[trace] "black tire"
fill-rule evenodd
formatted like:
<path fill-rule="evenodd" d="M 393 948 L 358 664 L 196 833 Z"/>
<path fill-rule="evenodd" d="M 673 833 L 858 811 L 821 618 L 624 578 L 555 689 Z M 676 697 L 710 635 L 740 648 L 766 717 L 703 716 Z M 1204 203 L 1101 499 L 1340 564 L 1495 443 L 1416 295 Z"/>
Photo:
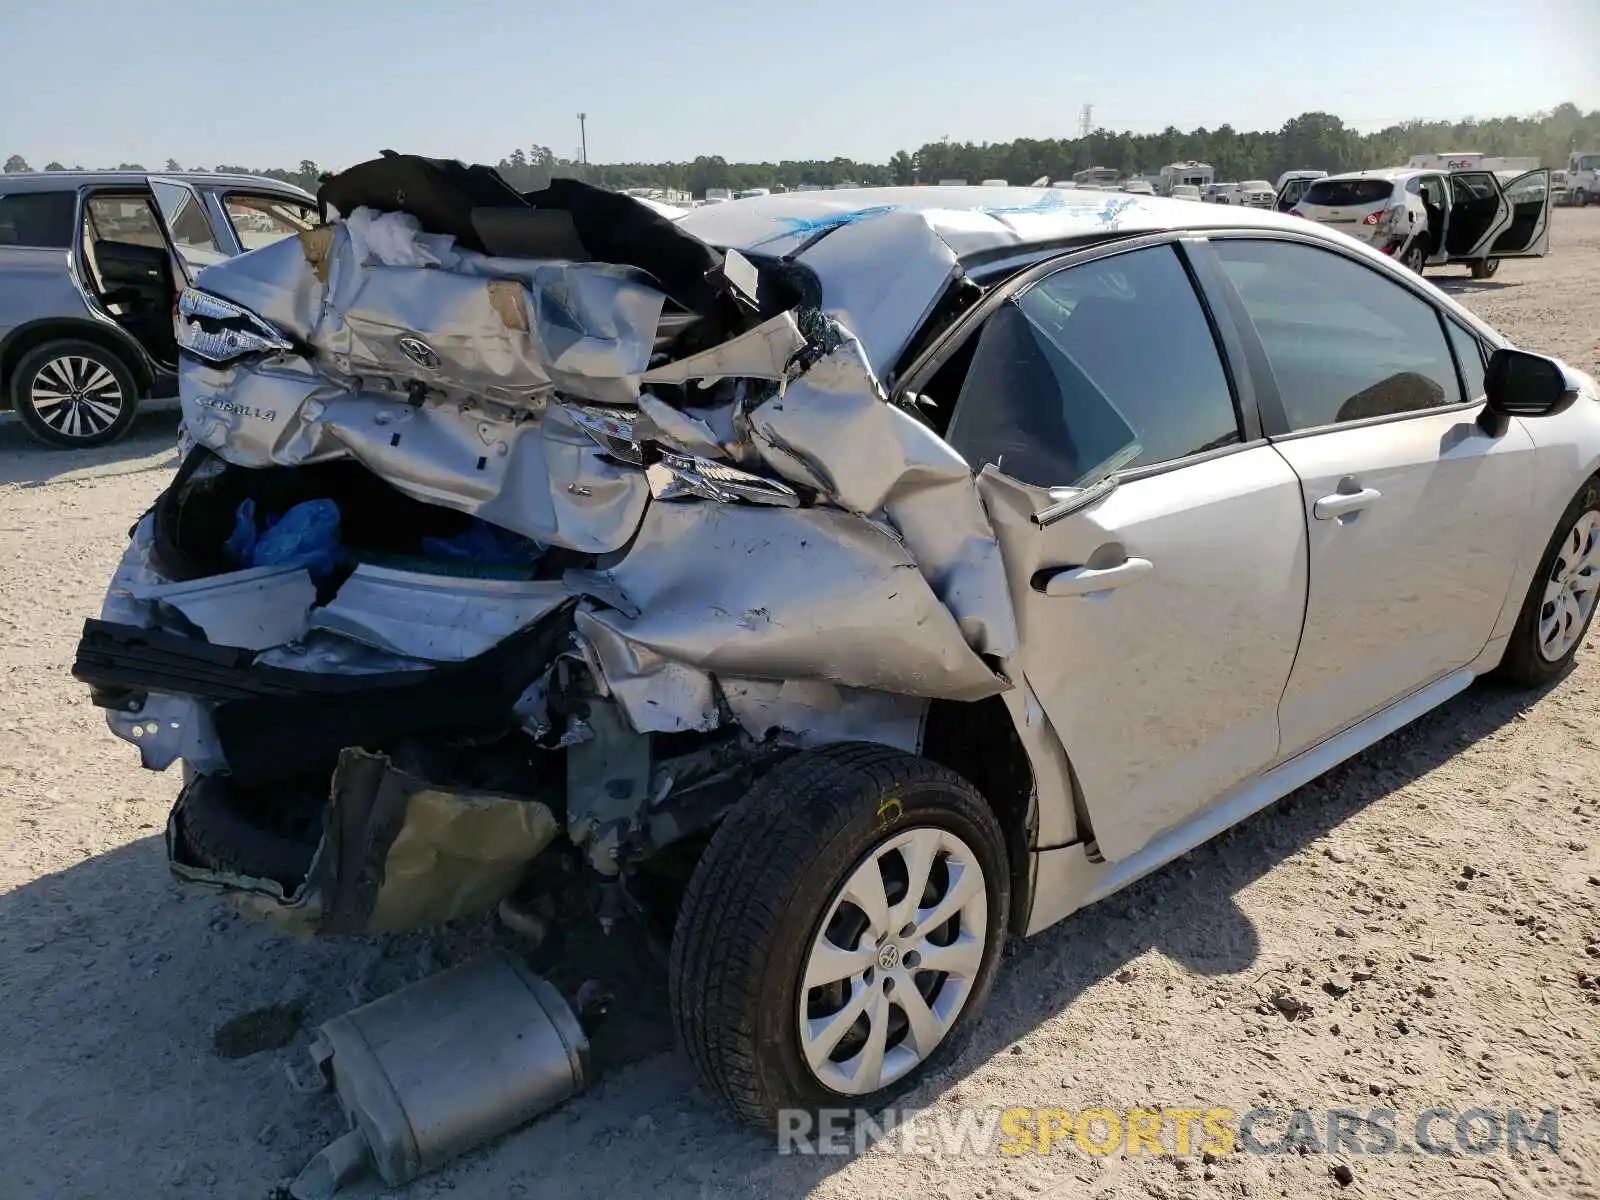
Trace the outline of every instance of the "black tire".
<path fill-rule="evenodd" d="M 264 827 L 264 823 L 246 813 L 246 804 L 226 776 L 196 776 L 185 788 L 181 808 L 181 830 L 185 847 L 198 865 L 209 869 L 276 881 L 291 889 L 303 881 L 310 868 L 316 844 L 314 837 Z"/>
<path fill-rule="evenodd" d="M 782 761 L 759 780 L 719 827 L 690 881 L 675 930 L 669 970 L 671 1004 L 680 1037 L 702 1084 L 747 1123 L 773 1130 L 782 1110 L 875 1112 L 959 1053 L 990 990 L 1009 921 L 1010 883 L 1005 839 L 991 809 L 970 782 L 921 757 L 874 744 L 849 743 L 803 752 Z M 927 827 L 953 833 L 975 853 L 987 888 L 987 940 L 967 998 L 949 1033 L 919 1064 L 889 1086 L 861 1095 L 846 1095 L 823 1086 L 804 1061 L 797 1030 L 802 974 L 814 939 L 837 891 L 872 850 L 902 833 Z"/>
<path fill-rule="evenodd" d="M 122 437 L 133 424 L 140 401 L 135 373 L 121 356 L 91 341 L 64 339 L 44 343 L 23 356 L 12 373 L 8 388 L 12 407 L 28 433 L 44 445 L 60 449 L 82 449 L 106 445 Z M 46 401 L 45 396 L 70 392 L 70 398 L 56 402 Z"/>
<path fill-rule="evenodd" d="M 1427 249 L 1424 234 L 1416 234 L 1412 238 L 1401 259 L 1402 265 L 1417 275 L 1421 276 L 1425 273 Z"/>
<path fill-rule="evenodd" d="M 1600 476 L 1589 480 L 1564 511 L 1536 568 L 1520 613 L 1495 677 L 1512 686 L 1526 688 L 1542 687 L 1560 677 L 1570 666 L 1583 641 L 1594 613 L 1593 607 L 1583 621 L 1567 651 L 1556 659 L 1547 658 L 1540 648 L 1539 625 L 1545 606 L 1545 593 L 1566 539 L 1587 513 L 1600 513 Z"/>
<path fill-rule="evenodd" d="M 1473 260 L 1470 266 L 1471 275 L 1473 279 L 1482 280 L 1491 278 L 1496 275 L 1500 267 L 1501 261 L 1498 257 L 1489 257 L 1489 258 Z"/>

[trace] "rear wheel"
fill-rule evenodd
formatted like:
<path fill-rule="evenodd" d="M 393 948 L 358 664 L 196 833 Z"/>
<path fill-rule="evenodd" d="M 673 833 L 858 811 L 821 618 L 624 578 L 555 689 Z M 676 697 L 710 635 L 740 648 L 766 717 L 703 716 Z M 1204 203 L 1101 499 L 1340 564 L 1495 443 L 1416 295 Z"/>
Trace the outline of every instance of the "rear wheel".
<path fill-rule="evenodd" d="M 678 918 L 670 965 L 671 1000 L 678 1031 L 702 1083 L 747 1122 L 773 1129 L 782 1111 L 874 1110 L 890 1102 L 957 1053 L 990 989 L 1007 927 L 1009 876 L 1004 837 L 989 807 L 968 781 L 927 760 L 876 744 L 827 746 L 787 758 L 768 772 L 722 824 L 694 872 Z"/>
<path fill-rule="evenodd" d="M 12 406 L 27 431 L 43 444 L 62 449 L 89 448 L 108 444 L 124 435 L 133 422 L 139 401 L 134 373 L 120 356 L 92 342 L 65 339 L 45 343 L 24 355 L 12 374 L 9 387 Z"/>
<path fill-rule="evenodd" d="M 1488 279 L 1492 277 L 1498 272 L 1501 261 L 1497 256 L 1483 259 L 1474 260 L 1471 264 L 1471 278 L 1476 279 Z"/>
<path fill-rule="evenodd" d="M 1419 234 L 1414 236 L 1402 256 L 1401 261 L 1403 266 L 1419 275 L 1423 275 L 1426 264 L 1426 248 L 1424 236 Z"/>
<path fill-rule="evenodd" d="M 1537 568 L 1497 675 L 1516 686 L 1538 687 L 1554 680 L 1569 667 L 1588 630 L 1600 592 L 1600 483 L 1592 478 L 1564 512 Z"/>

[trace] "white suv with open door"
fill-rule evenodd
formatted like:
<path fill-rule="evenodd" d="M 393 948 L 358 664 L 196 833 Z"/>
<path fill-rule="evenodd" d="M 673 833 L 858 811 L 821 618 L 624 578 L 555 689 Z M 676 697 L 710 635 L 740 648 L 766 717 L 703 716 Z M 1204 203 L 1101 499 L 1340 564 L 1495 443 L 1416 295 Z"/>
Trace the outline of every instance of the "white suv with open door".
<path fill-rule="evenodd" d="M 1542 169 L 1520 174 L 1498 174 L 1488 170 L 1434 171 L 1401 168 L 1335 175 L 1313 182 L 1291 211 L 1297 215 L 1334 227 L 1394 257 L 1419 272 L 1429 265 L 1466 264 L 1476 280 L 1494 276 L 1502 257 L 1541 257 L 1548 251 L 1550 194 L 1549 171 Z"/>

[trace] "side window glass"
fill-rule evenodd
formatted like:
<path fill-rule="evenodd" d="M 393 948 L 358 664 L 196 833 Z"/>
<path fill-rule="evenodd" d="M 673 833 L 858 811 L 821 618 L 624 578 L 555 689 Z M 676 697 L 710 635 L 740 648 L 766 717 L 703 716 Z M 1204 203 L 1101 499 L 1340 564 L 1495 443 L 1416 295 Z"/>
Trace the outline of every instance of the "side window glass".
<path fill-rule="evenodd" d="M 1471 400 L 1481 399 L 1484 395 L 1485 359 L 1482 345 L 1478 338 L 1455 322 L 1447 319 L 1446 327 L 1459 364 L 1467 398 Z"/>
<path fill-rule="evenodd" d="M 316 223 L 316 209 L 280 198 L 239 194 L 232 194 L 224 198 L 224 207 L 244 250 L 249 251 L 312 228 Z"/>
<path fill-rule="evenodd" d="M 101 195 L 92 196 L 86 204 L 86 222 L 91 243 L 107 242 L 138 245 L 166 251 L 167 245 L 148 199 L 139 195 Z"/>
<path fill-rule="evenodd" d="M 76 211 L 76 193 L 69 191 L 40 191 L 0 196 L 0 246 L 12 246 L 59 249 L 69 248 L 72 244 Z"/>
<path fill-rule="evenodd" d="M 188 186 L 153 180 L 151 185 L 176 249 L 191 267 L 202 267 L 219 260 L 223 254 L 198 193 Z"/>
<path fill-rule="evenodd" d="M 1174 248 L 1162 245 L 1067 268 L 1045 278 L 996 311 L 979 332 L 946 438 L 976 470 L 990 463 L 1017 480 L 1036 486 L 1085 486 L 1116 471 L 1173 460 L 1241 441 L 1238 415 L 1210 327 Z"/>
<path fill-rule="evenodd" d="M 1454 362 L 1436 309 L 1401 285 L 1336 253 L 1290 242 L 1218 239 L 1212 243 L 1263 342 L 1292 431 L 1455 404 L 1462 399 Z"/>

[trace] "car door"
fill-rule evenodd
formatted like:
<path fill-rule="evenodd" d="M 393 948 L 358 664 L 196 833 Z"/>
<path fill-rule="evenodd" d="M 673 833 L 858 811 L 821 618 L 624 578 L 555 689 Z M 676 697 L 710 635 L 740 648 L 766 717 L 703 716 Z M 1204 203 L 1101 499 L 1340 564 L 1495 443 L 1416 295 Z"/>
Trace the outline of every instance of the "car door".
<path fill-rule="evenodd" d="M 1496 257 L 1537 257 L 1545 255 L 1548 249 L 1551 195 L 1550 172 L 1540 169 L 1516 177 L 1502 188 L 1505 203 L 1509 211 L 1509 221 L 1491 242 L 1489 254 Z"/>
<path fill-rule="evenodd" d="M 1451 212 L 1447 238 L 1448 257 L 1452 259 L 1467 259 L 1487 257 L 1490 244 L 1511 221 L 1510 210 L 1498 181 L 1491 171 L 1461 171 L 1451 173 Z"/>
<path fill-rule="evenodd" d="M 1451 201 L 1449 185 L 1445 176 L 1434 174 L 1421 176 L 1419 183 L 1419 191 L 1427 218 L 1427 230 L 1428 244 L 1426 261 L 1431 264 L 1444 264 L 1449 256 L 1447 251 Z"/>
<path fill-rule="evenodd" d="M 213 229 L 200 194 L 191 184 L 176 178 L 150 176 L 149 181 L 167 237 L 176 251 L 181 266 L 189 282 L 204 268 L 229 257 Z"/>
<path fill-rule="evenodd" d="M 1127 856 L 1272 761 L 1278 750 L 1276 707 L 1294 658 L 1306 596 L 1306 536 L 1297 479 L 1282 458 L 1260 436 L 1253 400 L 1236 396 L 1211 323 L 1174 241 L 1147 243 L 1039 269 L 995 307 L 952 362 L 964 366 L 946 436 L 974 468 L 1002 548 L 1021 633 L 1020 676 L 1070 757 L 1100 853 L 1112 860 Z"/>
<path fill-rule="evenodd" d="M 189 282 L 186 265 L 173 242 L 152 191 L 120 184 L 85 188 L 82 204 L 78 251 L 82 274 L 101 309 L 135 338 L 158 363 L 170 367 L 176 365 L 177 353 L 173 330 L 173 312 L 179 291 Z"/>
<path fill-rule="evenodd" d="M 1309 537 L 1310 581 L 1304 632 L 1280 710 L 1283 756 L 1295 754 L 1474 660 L 1486 645 L 1511 585 L 1534 479 L 1533 442 L 1515 421 L 1504 437 L 1490 437 L 1474 423 L 1481 401 L 1482 360 L 1477 340 L 1394 273 L 1328 247 L 1292 238 L 1212 237 L 1247 343 L 1259 350 L 1259 394 L 1265 431 L 1301 481 Z"/>

